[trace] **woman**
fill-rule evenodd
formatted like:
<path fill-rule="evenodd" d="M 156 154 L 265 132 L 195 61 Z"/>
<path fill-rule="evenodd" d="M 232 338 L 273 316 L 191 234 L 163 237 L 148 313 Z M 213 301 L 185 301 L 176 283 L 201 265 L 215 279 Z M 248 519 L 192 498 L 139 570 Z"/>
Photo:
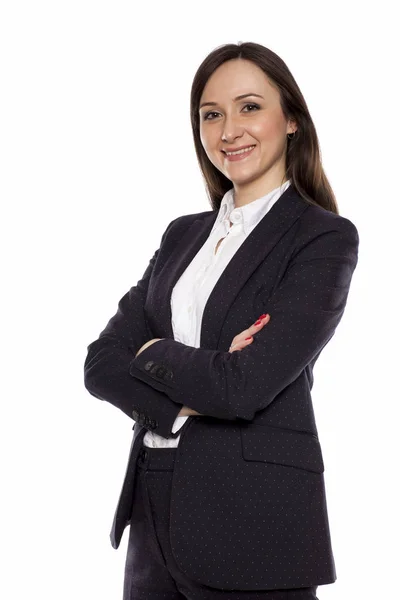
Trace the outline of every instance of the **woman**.
<path fill-rule="evenodd" d="M 179 217 L 170 223 L 141 280 L 119 301 L 118 310 L 97 339 L 89 345 L 85 366 L 85 386 L 93 396 L 112 403 L 136 421 L 126 473 L 110 535 L 113 548 L 118 548 L 126 524 L 130 524 L 123 600 L 234 599 L 315 600 L 318 585 L 333 583 L 337 579 L 331 543 L 324 483 L 324 466 L 312 404 L 313 366 L 341 320 L 358 256 L 358 232 L 352 221 L 339 215 L 334 196 L 321 165 L 317 135 L 303 96 L 284 62 L 271 50 L 254 43 L 222 45 L 207 56 L 196 73 L 191 92 L 191 120 L 196 151 L 213 210 Z"/>

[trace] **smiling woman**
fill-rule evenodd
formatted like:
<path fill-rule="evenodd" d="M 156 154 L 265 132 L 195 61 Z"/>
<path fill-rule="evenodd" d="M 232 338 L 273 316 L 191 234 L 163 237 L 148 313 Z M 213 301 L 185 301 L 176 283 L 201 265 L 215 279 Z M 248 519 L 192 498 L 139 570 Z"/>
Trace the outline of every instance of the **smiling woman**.
<path fill-rule="evenodd" d="M 92 395 L 112 403 L 135 421 L 133 441 L 110 535 L 113 547 L 118 548 L 125 527 L 130 524 L 125 570 L 124 600 L 192 599 L 213 600 L 245 600 L 255 594 L 259 600 L 317 600 L 316 586 L 336 581 L 325 493 L 323 460 L 311 396 L 314 364 L 335 331 L 344 313 L 352 276 L 358 260 L 358 232 L 352 221 L 339 215 L 336 201 L 322 167 L 317 136 L 303 96 L 285 63 L 273 51 L 254 43 L 222 45 L 208 55 L 197 70 L 191 88 L 190 113 L 195 148 L 212 209 L 193 214 L 190 209 L 170 222 L 141 279 L 120 300 L 117 312 L 89 348 L 85 364 L 85 385 Z"/>

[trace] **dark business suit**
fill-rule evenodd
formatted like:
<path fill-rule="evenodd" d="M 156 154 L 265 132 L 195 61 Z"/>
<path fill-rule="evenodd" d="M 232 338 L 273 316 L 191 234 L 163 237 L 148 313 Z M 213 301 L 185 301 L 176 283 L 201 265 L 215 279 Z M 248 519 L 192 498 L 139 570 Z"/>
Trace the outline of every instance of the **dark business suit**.
<path fill-rule="evenodd" d="M 177 564 L 187 576 L 208 586 L 241 590 L 283 589 L 332 583 L 337 579 L 331 544 L 324 484 L 324 465 L 312 404 L 313 367 L 321 351 L 334 334 L 344 312 L 351 280 L 358 258 L 358 232 L 352 221 L 304 201 L 290 185 L 242 244 L 212 290 L 203 314 L 200 349 L 173 340 L 170 301 L 173 286 L 210 234 L 218 212 L 212 211 L 182 216 L 171 222 L 142 279 L 120 301 L 117 312 L 97 339 L 89 345 L 85 366 L 85 385 L 92 395 L 112 403 L 137 421 L 124 480 L 110 535 L 112 546 L 118 548 L 125 526 L 130 523 L 136 460 L 147 428 L 167 438 L 183 404 L 207 416 L 191 417 L 184 425 L 176 455 L 170 507 L 170 539 Z M 250 345 L 239 352 L 227 352 L 233 337 L 250 325 L 263 312 L 272 316 Z M 135 356 L 140 346 L 153 337 L 164 338 Z"/>

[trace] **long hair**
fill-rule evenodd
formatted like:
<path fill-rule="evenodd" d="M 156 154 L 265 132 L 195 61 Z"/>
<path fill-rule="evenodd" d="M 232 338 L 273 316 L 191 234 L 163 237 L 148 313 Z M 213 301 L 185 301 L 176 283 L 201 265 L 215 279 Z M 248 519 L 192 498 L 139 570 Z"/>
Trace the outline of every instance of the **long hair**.
<path fill-rule="evenodd" d="M 190 115 L 196 154 L 200 168 L 204 178 L 207 192 L 212 209 L 219 210 L 223 196 L 232 186 L 232 182 L 211 163 L 201 143 L 200 132 L 199 104 L 202 93 L 209 78 L 218 67 L 228 60 L 241 58 L 251 61 L 264 71 L 271 82 L 276 85 L 280 95 L 280 104 L 285 118 L 296 120 L 297 130 L 293 139 L 287 138 L 286 161 L 286 171 L 284 179 L 290 179 L 293 187 L 307 202 L 318 205 L 339 215 L 338 207 L 335 196 L 322 167 L 319 143 L 315 127 L 302 94 L 294 78 L 283 60 L 271 50 L 257 43 L 243 42 L 244 43 L 222 45 L 213 50 L 203 61 L 195 74 L 191 89 L 190 104 Z"/>

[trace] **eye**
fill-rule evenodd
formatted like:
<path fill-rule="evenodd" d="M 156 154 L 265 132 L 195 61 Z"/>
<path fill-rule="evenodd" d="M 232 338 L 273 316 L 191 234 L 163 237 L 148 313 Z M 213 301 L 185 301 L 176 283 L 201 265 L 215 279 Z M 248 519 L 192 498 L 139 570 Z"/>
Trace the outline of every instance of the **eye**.
<path fill-rule="evenodd" d="M 204 115 L 203 120 L 215 120 L 213 119 L 208 119 L 209 115 L 219 114 L 215 111 L 209 111 Z M 259 110 L 260 108 L 260 106 L 258 104 L 254 103 L 248 103 L 242 108 L 251 107 L 255 107 L 255 109 Z M 249 112 L 253 112 L 253 110 L 251 111 L 246 111 Z"/>
<path fill-rule="evenodd" d="M 244 108 L 247 107 L 251 106 L 252 107 L 256 107 L 254 108 L 258 109 L 261 107 L 257 104 L 253 103 L 250 103 L 246 104 Z M 254 111 L 249 111 L 252 112 Z"/>

